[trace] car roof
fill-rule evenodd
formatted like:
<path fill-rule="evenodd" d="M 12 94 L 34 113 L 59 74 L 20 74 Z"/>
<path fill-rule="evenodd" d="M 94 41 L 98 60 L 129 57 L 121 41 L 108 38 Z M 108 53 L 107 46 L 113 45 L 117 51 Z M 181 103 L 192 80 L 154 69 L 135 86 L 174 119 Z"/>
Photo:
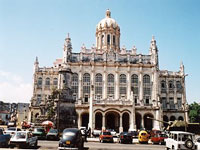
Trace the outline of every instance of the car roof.
<path fill-rule="evenodd" d="M 76 128 L 67 128 L 63 130 L 63 133 L 68 132 L 78 132 L 80 130 Z"/>
<path fill-rule="evenodd" d="M 194 133 L 187 132 L 181 131 L 170 131 L 170 133 L 177 134 L 190 134 L 194 135 Z"/>

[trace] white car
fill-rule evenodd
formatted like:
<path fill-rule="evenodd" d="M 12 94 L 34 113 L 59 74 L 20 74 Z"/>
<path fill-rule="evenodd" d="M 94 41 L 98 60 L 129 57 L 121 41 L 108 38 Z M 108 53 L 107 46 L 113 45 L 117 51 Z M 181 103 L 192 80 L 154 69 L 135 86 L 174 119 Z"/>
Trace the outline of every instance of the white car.
<path fill-rule="evenodd" d="M 171 131 L 169 134 L 169 136 L 166 140 L 165 138 L 166 146 L 166 150 L 172 149 L 177 150 L 197 150 L 197 146 L 194 141 L 195 141 L 195 135 L 192 133 L 180 131 Z"/>
<path fill-rule="evenodd" d="M 17 131 L 10 140 L 10 147 L 16 147 L 14 146 L 21 147 L 32 147 L 37 148 L 38 141 L 37 137 L 33 137 L 31 132 L 27 131 Z"/>
<path fill-rule="evenodd" d="M 12 137 L 14 135 L 16 131 L 21 131 L 21 129 L 20 128 L 12 127 L 8 127 L 10 128 L 6 128 L 8 129 L 3 132 L 6 134 L 10 134 Z"/>
<path fill-rule="evenodd" d="M 197 147 L 198 150 L 200 150 L 200 137 L 198 137 L 196 141 Z"/>

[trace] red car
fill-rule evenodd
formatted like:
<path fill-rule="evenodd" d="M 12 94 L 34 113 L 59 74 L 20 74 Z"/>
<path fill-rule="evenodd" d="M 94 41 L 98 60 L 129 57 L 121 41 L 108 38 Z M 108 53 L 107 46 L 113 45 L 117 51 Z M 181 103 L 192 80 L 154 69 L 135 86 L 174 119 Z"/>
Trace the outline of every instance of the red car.
<path fill-rule="evenodd" d="M 99 140 L 101 143 L 106 142 L 112 142 L 113 144 L 113 135 L 112 137 L 111 132 L 107 131 L 103 131 L 100 133 Z"/>
<path fill-rule="evenodd" d="M 168 138 L 166 134 L 165 134 L 159 133 L 161 134 L 153 134 L 155 135 L 151 136 L 151 140 L 153 144 L 165 144 L 165 143 L 164 139 Z"/>

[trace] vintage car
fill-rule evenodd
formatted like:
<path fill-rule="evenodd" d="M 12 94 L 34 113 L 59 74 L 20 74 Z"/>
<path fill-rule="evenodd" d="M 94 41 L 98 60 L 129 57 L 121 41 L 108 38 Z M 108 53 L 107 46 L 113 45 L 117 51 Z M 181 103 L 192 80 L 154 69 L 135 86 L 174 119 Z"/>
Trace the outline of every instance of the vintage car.
<path fill-rule="evenodd" d="M 132 141 L 132 135 L 130 133 L 126 132 L 121 132 L 119 136 L 119 143 L 130 143 L 131 145 Z"/>
<path fill-rule="evenodd" d="M 37 146 L 38 142 L 37 137 L 33 137 L 31 132 L 27 131 L 17 131 L 10 140 L 10 147 L 25 147 L 27 148 L 32 147 L 37 148 Z"/>
<path fill-rule="evenodd" d="M 139 143 L 144 144 L 142 143 L 147 144 L 149 140 L 149 138 L 150 136 L 148 132 L 144 130 L 143 130 L 139 132 L 138 139 Z"/>
<path fill-rule="evenodd" d="M 12 127 L 16 127 L 16 122 L 8 122 L 7 124 L 7 128 Z"/>
<path fill-rule="evenodd" d="M 57 129 L 50 129 L 46 136 L 46 139 L 49 140 L 59 140 L 59 134 Z"/>
<path fill-rule="evenodd" d="M 72 150 L 83 150 L 84 148 L 84 141 L 82 137 L 81 132 L 79 129 L 75 128 L 67 128 L 65 129 L 64 129 L 61 139 L 60 139 L 58 148 L 59 150 L 63 149 L 67 150 L 66 149 L 70 150 L 74 149 Z"/>
<path fill-rule="evenodd" d="M 171 131 L 168 138 L 166 139 L 165 140 L 166 144 L 166 148 L 167 150 L 171 149 L 178 150 L 197 150 L 197 144 L 195 144 L 195 135 L 193 133 L 180 131 Z"/>
<path fill-rule="evenodd" d="M 165 143 L 165 139 L 168 138 L 166 134 L 164 133 L 157 133 L 159 134 L 155 134 L 151 136 L 151 140 L 153 144 L 159 144 L 164 145 Z"/>
<path fill-rule="evenodd" d="M 107 131 L 103 131 L 100 133 L 99 140 L 101 143 L 106 142 L 112 142 L 113 144 L 114 140 L 113 142 L 113 137 L 111 133 L 112 132 L 110 132 L 106 130 Z"/>
<path fill-rule="evenodd" d="M 6 128 L 8 129 L 3 132 L 6 134 L 10 134 L 12 137 L 14 135 L 16 131 L 21 131 L 21 129 L 16 127 L 8 127 L 10 128 Z"/>
<path fill-rule="evenodd" d="M 10 134 L 4 134 L 3 132 L 3 128 L 0 128 L 0 147 L 8 147 L 11 135 L 10 137 Z"/>
<path fill-rule="evenodd" d="M 40 128 L 34 128 L 34 131 L 32 132 L 33 136 L 37 137 L 39 139 L 46 139 L 46 133 L 44 129 L 45 128 L 38 127 Z"/>

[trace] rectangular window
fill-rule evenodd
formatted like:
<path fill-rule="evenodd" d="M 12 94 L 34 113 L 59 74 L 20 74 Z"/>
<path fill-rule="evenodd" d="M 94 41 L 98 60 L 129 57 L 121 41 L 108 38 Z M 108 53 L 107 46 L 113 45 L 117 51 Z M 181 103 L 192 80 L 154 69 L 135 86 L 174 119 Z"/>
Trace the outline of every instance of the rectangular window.
<path fill-rule="evenodd" d="M 166 109 L 167 108 L 167 104 L 166 97 L 162 97 L 161 99 L 162 101 L 162 105 L 163 109 Z"/>
<path fill-rule="evenodd" d="M 182 107 L 182 99 L 181 98 L 177 98 L 177 100 L 178 108 L 181 109 Z"/>
<path fill-rule="evenodd" d="M 174 100 L 171 96 L 169 99 L 170 107 L 170 109 L 175 109 Z"/>

